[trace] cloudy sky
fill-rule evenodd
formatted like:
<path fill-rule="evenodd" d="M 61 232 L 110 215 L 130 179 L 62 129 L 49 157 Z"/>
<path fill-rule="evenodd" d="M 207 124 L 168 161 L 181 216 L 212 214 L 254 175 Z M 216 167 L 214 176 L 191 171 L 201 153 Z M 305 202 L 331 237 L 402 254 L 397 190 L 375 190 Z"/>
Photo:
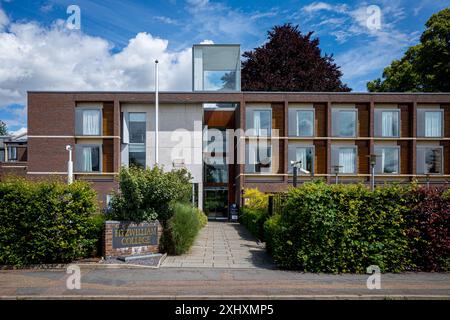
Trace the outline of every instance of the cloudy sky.
<path fill-rule="evenodd" d="M 299 25 L 303 32 L 314 31 L 323 53 L 333 54 L 344 75 L 343 80 L 355 91 L 366 91 L 366 82 L 380 76 L 384 67 L 394 59 L 399 58 L 407 47 L 417 43 L 426 21 L 432 14 L 450 5 L 450 0 L 373 0 L 369 1 L 245 0 L 176 0 L 156 1 L 134 0 L 82 1 L 50 0 L 0 0 L 0 119 L 6 122 L 11 132 L 26 127 L 26 90 L 153 90 L 153 61 L 157 58 L 160 62 L 160 85 L 162 90 L 191 90 L 191 47 L 193 43 L 209 42 L 220 43 L 240 43 L 243 51 L 252 49 L 264 43 L 267 30 L 274 25 L 289 22 Z M 67 9 L 70 4 L 79 5 L 81 12 L 81 30 L 71 30 L 66 27 Z M 377 29 L 367 27 L 368 14 L 367 7 L 377 5 L 381 10 L 381 27 Z"/>

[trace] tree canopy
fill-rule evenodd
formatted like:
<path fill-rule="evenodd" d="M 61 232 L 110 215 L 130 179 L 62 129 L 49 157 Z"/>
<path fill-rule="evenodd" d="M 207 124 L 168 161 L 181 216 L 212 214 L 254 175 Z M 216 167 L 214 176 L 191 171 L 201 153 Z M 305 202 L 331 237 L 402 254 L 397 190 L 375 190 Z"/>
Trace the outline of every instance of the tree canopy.
<path fill-rule="evenodd" d="M 310 91 L 322 92 L 352 91 L 341 80 L 342 73 L 335 63 L 332 55 L 321 55 L 318 38 L 312 38 L 313 32 L 303 35 L 297 26 L 289 24 L 274 27 L 268 33 L 268 41 L 261 46 L 243 54 L 244 60 L 242 64 L 242 90 L 247 91 Z"/>
<path fill-rule="evenodd" d="M 425 25 L 426 29 L 421 36 L 420 43 L 409 48 L 400 60 L 394 60 L 391 65 L 385 68 L 383 72 L 383 79 L 379 78 L 367 83 L 367 87 L 370 92 L 450 92 L 450 7 L 432 15 Z"/>
<path fill-rule="evenodd" d="M 4 123 L 1 119 L 0 122 L 0 136 L 1 136 L 7 135 L 7 131 L 8 132 L 6 123 Z"/>

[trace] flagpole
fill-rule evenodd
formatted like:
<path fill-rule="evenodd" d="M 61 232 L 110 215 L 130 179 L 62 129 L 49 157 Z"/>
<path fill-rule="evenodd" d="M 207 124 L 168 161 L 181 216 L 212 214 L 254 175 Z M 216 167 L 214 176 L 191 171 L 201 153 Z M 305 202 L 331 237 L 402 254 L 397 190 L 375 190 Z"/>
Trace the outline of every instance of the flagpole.
<path fill-rule="evenodd" d="M 158 60 L 155 60 L 155 165 L 158 165 L 159 159 L 159 85 L 158 64 Z"/>

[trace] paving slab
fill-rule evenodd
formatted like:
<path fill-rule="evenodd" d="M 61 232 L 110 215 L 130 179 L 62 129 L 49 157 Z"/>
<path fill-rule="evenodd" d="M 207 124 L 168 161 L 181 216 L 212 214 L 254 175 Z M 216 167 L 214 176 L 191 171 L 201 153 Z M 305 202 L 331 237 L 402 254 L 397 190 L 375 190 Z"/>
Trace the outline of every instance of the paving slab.
<path fill-rule="evenodd" d="M 200 232 L 192 247 L 188 253 L 178 256 L 168 256 L 161 266 L 169 268 L 177 267 L 202 268 L 239 268 L 274 269 L 275 265 L 265 249 L 265 245 L 252 236 L 243 226 L 238 223 L 234 223 L 210 221 Z"/>

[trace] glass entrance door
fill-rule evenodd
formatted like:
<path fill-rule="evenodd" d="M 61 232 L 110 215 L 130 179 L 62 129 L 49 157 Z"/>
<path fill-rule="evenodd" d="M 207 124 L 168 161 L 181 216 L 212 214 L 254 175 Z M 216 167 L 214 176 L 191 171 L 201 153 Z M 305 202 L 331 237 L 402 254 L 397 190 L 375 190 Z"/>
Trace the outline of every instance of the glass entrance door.
<path fill-rule="evenodd" d="M 228 190 L 225 188 L 206 188 L 204 195 L 204 210 L 208 217 L 208 219 L 228 219 Z"/>

